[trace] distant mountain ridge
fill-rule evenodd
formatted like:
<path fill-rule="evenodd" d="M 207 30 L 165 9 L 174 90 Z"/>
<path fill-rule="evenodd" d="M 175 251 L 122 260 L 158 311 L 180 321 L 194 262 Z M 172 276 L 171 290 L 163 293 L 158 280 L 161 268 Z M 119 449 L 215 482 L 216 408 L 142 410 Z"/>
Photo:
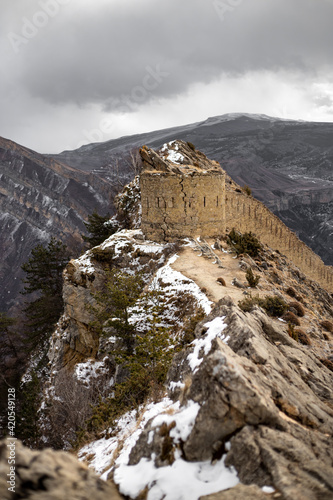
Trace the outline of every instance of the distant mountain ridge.
<path fill-rule="evenodd" d="M 110 200 L 115 194 L 108 182 L 98 176 L 75 169 L 51 158 L 46 157 L 6 139 L 0 137 L 0 252 L 1 256 L 0 269 L 1 290 L 0 295 L 0 311 L 7 310 L 16 304 L 19 291 L 22 287 L 21 282 L 22 275 L 21 266 L 29 257 L 32 248 L 48 241 L 52 236 L 65 242 L 72 249 L 81 244 L 80 234 L 86 230 L 83 222 L 94 209 L 104 213 L 110 210 Z"/>
<path fill-rule="evenodd" d="M 153 148 L 158 148 L 164 143 L 176 139 L 190 141 L 210 158 L 218 161 L 231 177 L 240 185 L 249 185 L 255 197 L 262 201 L 329 265 L 333 265 L 333 123 L 315 123 L 282 119 L 259 115 L 234 113 L 226 115 L 211 117 L 204 121 L 182 126 L 125 137 L 101 143 L 91 144 L 74 151 L 67 151 L 53 157 L 76 168 L 93 172 L 112 181 L 119 175 L 127 181 L 134 175 L 130 168 L 129 153 L 144 144 Z"/>

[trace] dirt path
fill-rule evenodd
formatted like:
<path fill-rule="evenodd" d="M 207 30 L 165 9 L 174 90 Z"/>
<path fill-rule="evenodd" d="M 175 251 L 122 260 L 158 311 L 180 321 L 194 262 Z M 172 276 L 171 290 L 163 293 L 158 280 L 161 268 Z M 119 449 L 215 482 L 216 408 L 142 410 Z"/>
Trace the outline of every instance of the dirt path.
<path fill-rule="evenodd" d="M 225 268 L 221 268 L 214 264 L 214 259 L 209 259 L 199 254 L 192 247 L 187 247 L 179 254 L 179 258 L 172 264 L 172 267 L 194 281 L 199 287 L 207 290 L 206 294 L 212 301 L 217 302 L 222 298 L 228 295 L 233 299 L 236 304 L 245 297 L 244 290 L 234 286 L 230 283 L 235 277 L 246 286 L 245 272 L 239 268 L 239 260 L 235 258 L 232 254 L 226 253 L 216 250 L 213 251 L 219 258 Z M 218 277 L 223 277 L 226 283 L 226 287 L 221 285 L 216 281 Z M 213 241 L 206 241 L 210 244 L 213 244 Z"/>

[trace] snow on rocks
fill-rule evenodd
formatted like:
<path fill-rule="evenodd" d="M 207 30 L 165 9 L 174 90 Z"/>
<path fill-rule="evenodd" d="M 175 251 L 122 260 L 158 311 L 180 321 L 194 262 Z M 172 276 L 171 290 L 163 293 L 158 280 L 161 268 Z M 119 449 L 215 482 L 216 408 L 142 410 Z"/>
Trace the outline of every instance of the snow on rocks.
<path fill-rule="evenodd" d="M 178 456 L 171 466 L 157 468 L 153 461 L 143 458 L 137 465 L 131 466 L 122 466 L 116 469 L 114 477 L 115 481 L 118 486 L 121 493 L 133 499 L 137 498 L 139 493 L 148 487 L 148 491 L 147 500 L 197 500 L 204 495 L 208 495 L 214 493 L 233 487 L 239 483 L 237 474 L 234 468 L 227 468 L 224 463 L 224 459 L 218 461 L 213 465 L 210 461 L 198 462 L 187 462 Z"/>
<path fill-rule="evenodd" d="M 147 500 L 160 500 L 164 499 L 175 500 L 196 500 L 203 495 L 214 493 L 235 486 L 239 481 L 235 469 L 225 467 L 224 459 L 217 461 L 213 464 L 209 461 L 188 462 L 182 458 L 180 448 L 176 447 L 169 464 L 158 466 L 154 451 L 149 457 L 145 456 L 140 459 L 138 463 L 132 464 L 122 460 L 121 454 L 116 463 L 113 478 L 121 493 L 135 499 L 144 489 L 148 488 Z M 174 445 L 185 442 L 192 431 L 200 408 L 198 403 L 189 400 L 185 406 L 180 407 L 178 402 L 171 405 L 167 412 L 161 413 L 151 421 L 148 432 L 139 437 L 148 437 L 147 445 L 152 444 L 154 437 L 161 440 L 162 428 L 169 429 L 169 438 L 171 438 Z"/>
<path fill-rule="evenodd" d="M 154 418 L 152 423 L 152 427 L 160 427 L 163 423 L 168 425 L 173 424 L 172 428 L 169 435 L 173 439 L 175 443 L 184 442 L 188 437 L 193 429 L 194 423 L 200 408 L 199 404 L 192 401 L 189 401 L 187 405 L 181 408 L 177 413 L 173 414 L 161 414 Z"/>
<path fill-rule="evenodd" d="M 89 456 L 89 466 L 95 470 L 99 474 L 104 473 L 102 478 L 106 479 L 112 469 L 111 464 L 117 458 L 117 464 L 127 464 L 129 459 L 129 455 L 141 432 L 149 420 L 155 417 L 163 411 L 172 411 L 178 406 L 166 397 L 157 403 L 151 403 L 146 406 L 139 409 L 140 415 L 140 419 L 136 419 L 137 413 L 135 410 L 129 412 L 125 414 L 117 421 L 116 426 L 117 435 L 108 439 L 104 438 L 90 443 L 79 450 L 78 457 L 81 460 L 86 460 Z M 121 442 L 122 446 L 121 451 L 117 456 L 116 451 Z"/>
<path fill-rule="evenodd" d="M 165 294 L 173 294 L 181 291 L 193 295 L 197 301 L 199 306 L 201 306 L 206 314 L 210 314 L 212 307 L 212 303 L 202 291 L 196 283 L 179 272 L 174 270 L 171 266 L 179 256 L 173 255 L 165 265 L 158 270 L 151 285 L 151 289 L 159 286 L 159 283 L 163 283 L 163 290 Z"/>
<path fill-rule="evenodd" d="M 104 241 L 99 247 L 102 251 L 112 247 L 114 248 L 115 257 L 119 256 L 123 252 L 124 248 L 127 248 L 129 243 L 132 243 L 134 251 L 140 249 L 144 253 L 148 254 L 153 253 L 157 254 L 162 253 L 164 246 L 163 244 L 158 243 L 151 241 L 144 241 L 144 236 L 141 229 L 129 230 L 124 229 L 114 234 Z"/>
<path fill-rule="evenodd" d="M 195 373 L 202 362 L 204 357 L 199 358 L 200 353 L 208 354 L 211 349 L 213 339 L 220 338 L 223 342 L 227 343 L 230 337 L 222 334 L 223 330 L 228 326 L 224 322 L 225 317 L 217 317 L 211 321 L 204 324 L 203 327 L 209 328 L 208 329 L 204 337 L 199 339 L 194 340 L 191 345 L 195 346 L 194 347 L 194 351 L 188 355 L 188 361 L 191 368 Z"/>
<path fill-rule="evenodd" d="M 176 450 L 174 463 L 163 467 L 156 467 L 153 454 L 148 458 L 142 458 L 136 465 L 129 465 L 129 458 L 132 450 L 146 425 L 150 420 L 152 429 L 148 434 L 148 440 L 152 442 L 153 434 L 159 430 L 162 425 L 175 422 L 170 434 L 175 443 L 186 440 L 192 429 L 199 410 L 199 404 L 189 401 L 185 407 L 180 407 L 178 402 L 174 403 L 166 397 L 161 402 L 148 404 L 142 411 L 138 420 L 135 418 L 136 412 L 132 411 L 123 416 L 117 423 L 118 435 L 109 439 L 101 439 L 86 446 L 79 451 L 79 459 L 83 460 L 88 456 L 90 465 L 97 473 L 102 474 L 102 479 L 106 479 L 112 470 L 114 481 L 122 494 L 134 499 L 148 486 L 149 490 L 147 500 L 197 500 L 201 496 L 217 492 L 235 486 L 239 481 L 235 469 L 226 467 L 223 459 L 218 461 L 213 464 L 209 461 L 193 462 L 188 462 L 181 458 L 180 451 Z M 120 443 L 122 447 L 117 457 Z"/>
<path fill-rule="evenodd" d="M 75 374 L 77 379 L 88 384 L 89 385 L 91 378 L 96 378 L 100 376 L 103 372 L 107 372 L 108 370 L 105 363 L 108 359 L 107 355 L 102 361 L 98 361 L 90 359 L 85 362 L 76 364 L 75 369 Z"/>
<path fill-rule="evenodd" d="M 171 161 L 173 163 L 177 164 L 181 164 L 182 161 L 184 161 L 184 156 L 180 153 L 178 151 L 179 147 L 175 140 L 168 143 L 165 143 L 162 147 L 160 151 L 163 153 L 167 153 L 167 160 Z"/>
<path fill-rule="evenodd" d="M 93 256 L 91 250 L 89 250 L 86 252 L 81 256 L 77 259 L 75 261 L 80 272 L 84 273 L 85 274 L 93 274 L 95 270 L 92 262 L 91 259 Z"/>

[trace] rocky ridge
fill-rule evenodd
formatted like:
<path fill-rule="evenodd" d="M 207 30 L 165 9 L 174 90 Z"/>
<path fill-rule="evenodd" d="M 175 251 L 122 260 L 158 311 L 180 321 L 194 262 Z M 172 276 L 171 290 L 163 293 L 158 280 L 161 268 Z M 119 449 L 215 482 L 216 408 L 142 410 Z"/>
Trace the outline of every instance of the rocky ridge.
<path fill-rule="evenodd" d="M 267 247 L 256 261 L 245 256 L 236 260 L 224 241 L 214 251 L 224 266 L 218 271 L 226 277 L 226 286 L 221 286 L 219 301 L 201 286 L 194 294 L 195 300 L 207 298 L 206 311 L 212 310 L 196 327 L 193 341 L 175 357 L 168 374 L 167 393 L 162 400 L 141 408 L 138 420 L 129 415 L 119 422 L 109 438 L 107 431 L 101 440 L 88 445 L 79 452 L 80 459 L 85 459 L 105 478 L 110 475 L 123 494 L 135 499 L 146 487 L 157 495 L 154 481 L 161 487 L 166 476 L 184 489 L 174 469 L 185 464 L 200 470 L 211 467 L 210 473 L 224 480 L 206 480 L 202 471 L 202 486 L 195 483 L 198 491 L 210 493 L 228 488 L 217 498 L 237 498 L 238 491 L 253 498 L 313 499 L 330 498 L 333 490 L 331 441 L 333 428 L 332 371 L 322 362 L 332 358 L 332 335 L 320 326 L 324 318 L 333 321 L 330 296 L 316 284 L 299 273 L 293 264 Z M 106 386 L 115 379 L 117 367 L 106 362 L 103 341 L 87 339 L 89 318 L 85 317 L 84 306 L 93 289 L 102 278 L 105 262 L 113 255 L 122 268 L 139 265 L 132 253 L 137 252 L 148 267 L 153 255 L 161 276 L 168 263 L 162 258 L 164 247 L 145 240 L 139 229 L 114 235 L 92 253 L 70 264 L 66 271 L 67 305 L 65 322 L 55 334 L 50 354 L 51 374 L 62 368 L 66 359 L 75 371 L 79 365 L 84 380 L 92 379 L 97 367 L 97 379 Z M 251 291 L 246 287 L 245 270 L 250 265 L 262 278 L 257 290 L 260 295 L 280 296 L 290 303 L 289 288 L 296 289 L 305 313 L 300 322 L 310 341 L 310 345 L 305 345 L 291 338 L 288 332 L 288 324 L 268 316 L 261 308 L 245 314 L 228 295 L 237 289 L 225 272 L 231 259 L 236 267 L 231 273 L 246 288 L 238 289 L 240 298 Z M 179 260 L 185 251 L 187 261 L 191 251 L 197 260 L 219 269 L 207 255 L 198 255 L 197 244 L 178 250 Z M 131 491 L 126 485 L 137 475 L 148 478 L 146 482 L 136 483 Z M 183 274 L 182 281 L 195 283 Z M 173 294 L 181 293 L 174 285 Z M 199 498 L 194 491 L 192 496 L 183 498 Z M 170 276 L 165 281 L 172 287 Z M 226 479 L 228 471 L 233 476 Z M 160 282 L 162 291 L 166 285 Z"/>
<path fill-rule="evenodd" d="M 64 274 L 65 311 L 53 336 L 49 353 L 49 375 L 45 385 L 44 400 L 41 410 L 52 407 L 52 402 L 65 402 L 64 381 L 73 380 L 77 391 L 71 393 L 70 412 L 82 410 L 73 396 L 80 388 L 88 399 L 91 390 L 104 398 L 111 397 L 116 385 L 124 376 L 111 353 L 116 340 L 112 331 L 99 338 L 90 327 L 93 318 L 88 305 L 94 305 L 94 294 L 103 287 L 109 267 L 133 273 L 142 271 L 147 289 L 159 293 L 159 325 L 169 326 L 174 345 L 181 344 L 182 349 L 176 349 L 168 373 L 165 392 L 152 394 L 145 404 L 122 415 L 112 427 L 107 426 L 78 452 L 79 459 L 86 462 L 105 480 L 115 484 L 123 498 L 185 499 L 190 500 L 204 499 L 273 498 L 287 500 L 329 500 L 333 494 L 333 460 L 332 445 L 333 423 L 332 358 L 333 322 L 332 295 L 310 279 L 283 255 L 265 244 L 257 257 L 237 256 L 225 237 L 215 240 L 189 239 L 168 243 L 158 243 L 147 240 L 140 228 L 118 232 L 68 265 Z M 254 304 L 244 310 L 242 300 L 261 297 L 277 298 L 286 302 L 289 316 L 273 317 Z M 138 334 L 144 334 L 150 314 L 139 296 L 131 314 L 137 323 Z M 65 412 L 58 414 L 65 447 L 73 438 L 73 429 L 69 426 L 78 419 Z M 260 280 L 255 289 L 249 288 L 245 274 L 249 267 Z M 53 440 L 46 415 L 44 422 L 44 441 Z M 189 321 L 201 310 L 201 315 L 189 330 Z"/>

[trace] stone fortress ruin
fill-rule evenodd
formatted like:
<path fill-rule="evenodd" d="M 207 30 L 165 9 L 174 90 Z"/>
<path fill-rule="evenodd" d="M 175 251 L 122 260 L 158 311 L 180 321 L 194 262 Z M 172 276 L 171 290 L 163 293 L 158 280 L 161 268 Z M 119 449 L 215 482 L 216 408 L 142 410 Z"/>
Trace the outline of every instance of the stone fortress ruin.
<path fill-rule="evenodd" d="M 159 241 L 190 236 L 217 236 L 225 233 L 225 173 L 217 162 L 208 160 L 202 153 L 195 153 L 186 143 L 173 141 L 168 149 L 167 145 L 157 153 L 150 149 L 142 148 L 141 153 L 144 165 L 140 180 L 142 211 L 142 228 L 148 237 Z"/>
<path fill-rule="evenodd" d="M 170 241 L 174 239 L 188 237 L 195 238 L 199 236 L 206 238 L 220 237 L 233 228 L 242 232 L 252 232 L 265 244 L 285 255 L 303 272 L 329 290 L 333 291 L 333 267 L 324 265 L 321 259 L 305 244 L 277 217 L 262 203 L 244 192 L 223 170 L 218 162 L 210 160 L 202 153 L 196 150 L 192 144 L 177 140 L 169 143 L 156 152 L 144 145 L 140 150 L 143 166 L 140 178 L 142 213 L 142 229 L 147 238 L 157 241 Z"/>

